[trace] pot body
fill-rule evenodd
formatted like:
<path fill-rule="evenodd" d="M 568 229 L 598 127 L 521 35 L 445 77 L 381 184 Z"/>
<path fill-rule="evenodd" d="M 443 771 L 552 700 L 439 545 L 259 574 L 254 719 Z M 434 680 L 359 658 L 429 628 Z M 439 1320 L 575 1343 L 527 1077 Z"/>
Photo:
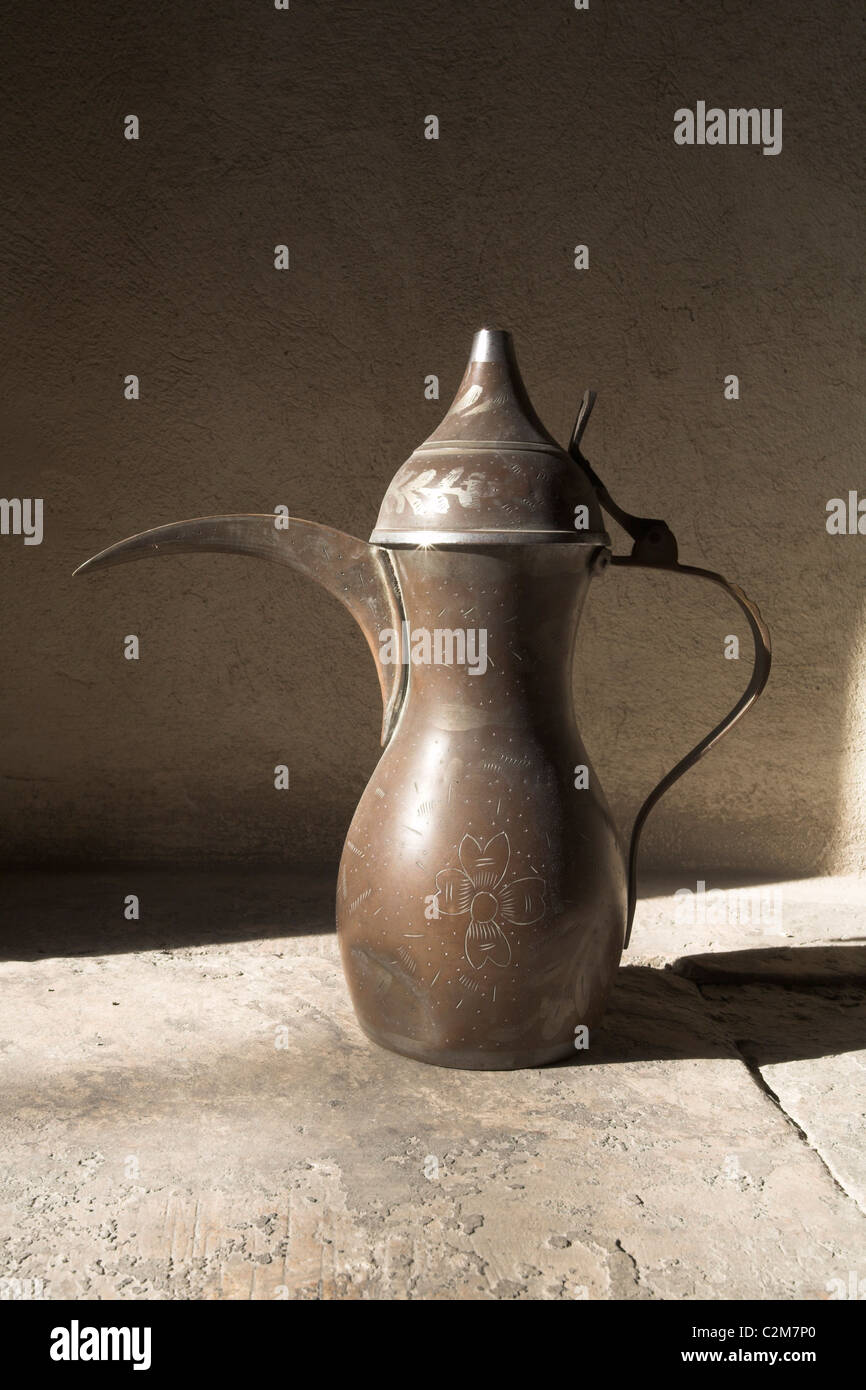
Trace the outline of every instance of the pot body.
<path fill-rule="evenodd" d="M 626 875 L 623 853 L 605 799 L 576 727 L 571 690 L 572 651 L 588 583 L 591 548 L 566 544 L 392 550 L 406 616 L 403 649 L 421 659 L 407 664 L 408 685 L 397 725 L 353 818 L 340 862 L 336 922 L 345 972 L 359 1022 L 372 1041 L 428 1063 L 461 1068 L 502 1069 L 535 1066 L 573 1055 L 577 1028 L 597 1025 L 621 957 L 626 919 Z"/>

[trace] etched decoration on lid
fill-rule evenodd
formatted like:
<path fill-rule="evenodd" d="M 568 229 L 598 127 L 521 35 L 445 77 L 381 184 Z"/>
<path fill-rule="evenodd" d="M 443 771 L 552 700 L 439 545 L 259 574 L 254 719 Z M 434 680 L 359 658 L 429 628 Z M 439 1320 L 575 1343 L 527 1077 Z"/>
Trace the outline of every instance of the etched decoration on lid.
<path fill-rule="evenodd" d="M 547 431 L 536 414 L 522 380 L 509 332 L 484 328 L 475 335 L 468 365 L 451 407 L 438 427 L 398 470 L 385 494 L 371 542 L 378 545 L 485 544 L 546 542 L 609 545 L 600 506 L 590 480 Z"/>

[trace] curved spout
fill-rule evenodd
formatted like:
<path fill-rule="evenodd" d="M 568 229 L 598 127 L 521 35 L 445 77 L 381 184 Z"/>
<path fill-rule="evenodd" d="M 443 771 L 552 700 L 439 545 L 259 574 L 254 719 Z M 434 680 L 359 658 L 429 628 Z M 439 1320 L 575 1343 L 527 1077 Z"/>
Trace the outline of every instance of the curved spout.
<path fill-rule="evenodd" d="M 267 513 L 199 518 L 165 525 L 134 535 L 96 554 L 74 570 L 75 575 L 153 555 L 206 551 L 254 555 L 295 569 L 320 583 L 346 607 L 361 628 L 376 662 L 383 703 L 382 746 L 387 742 L 393 730 L 402 700 L 405 668 L 402 662 L 384 665 L 380 650 L 382 629 L 392 629 L 399 637 L 402 631 L 402 606 L 397 583 L 386 551 L 334 529 L 312 522 Z"/>

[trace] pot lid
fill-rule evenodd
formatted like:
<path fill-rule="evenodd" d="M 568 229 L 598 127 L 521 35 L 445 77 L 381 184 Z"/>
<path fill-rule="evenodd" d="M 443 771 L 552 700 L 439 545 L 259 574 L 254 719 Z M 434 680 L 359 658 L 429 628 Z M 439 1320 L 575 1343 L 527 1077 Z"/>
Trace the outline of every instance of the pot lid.
<path fill-rule="evenodd" d="M 588 476 L 546 430 L 532 407 L 518 367 L 510 333 L 485 327 L 474 336 L 469 362 L 452 405 L 439 426 L 397 471 L 385 495 L 370 543 L 386 546 L 552 542 L 609 546 L 599 502 Z"/>

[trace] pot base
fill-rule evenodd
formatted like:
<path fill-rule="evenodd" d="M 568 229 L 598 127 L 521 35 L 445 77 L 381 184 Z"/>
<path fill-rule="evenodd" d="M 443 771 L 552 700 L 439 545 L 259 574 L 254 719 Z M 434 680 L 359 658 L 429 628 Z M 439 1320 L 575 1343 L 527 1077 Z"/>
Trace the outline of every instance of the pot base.
<path fill-rule="evenodd" d="M 359 1025 L 367 1038 L 381 1048 L 425 1064 L 451 1069 L 477 1071 L 501 1071 L 539 1068 L 575 1056 L 575 1049 L 571 1041 L 533 1050 L 519 1050 L 484 1051 L 480 1049 L 444 1049 L 434 1053 L 411 1038 L 372 1031 L 359 1021 Z"/>

